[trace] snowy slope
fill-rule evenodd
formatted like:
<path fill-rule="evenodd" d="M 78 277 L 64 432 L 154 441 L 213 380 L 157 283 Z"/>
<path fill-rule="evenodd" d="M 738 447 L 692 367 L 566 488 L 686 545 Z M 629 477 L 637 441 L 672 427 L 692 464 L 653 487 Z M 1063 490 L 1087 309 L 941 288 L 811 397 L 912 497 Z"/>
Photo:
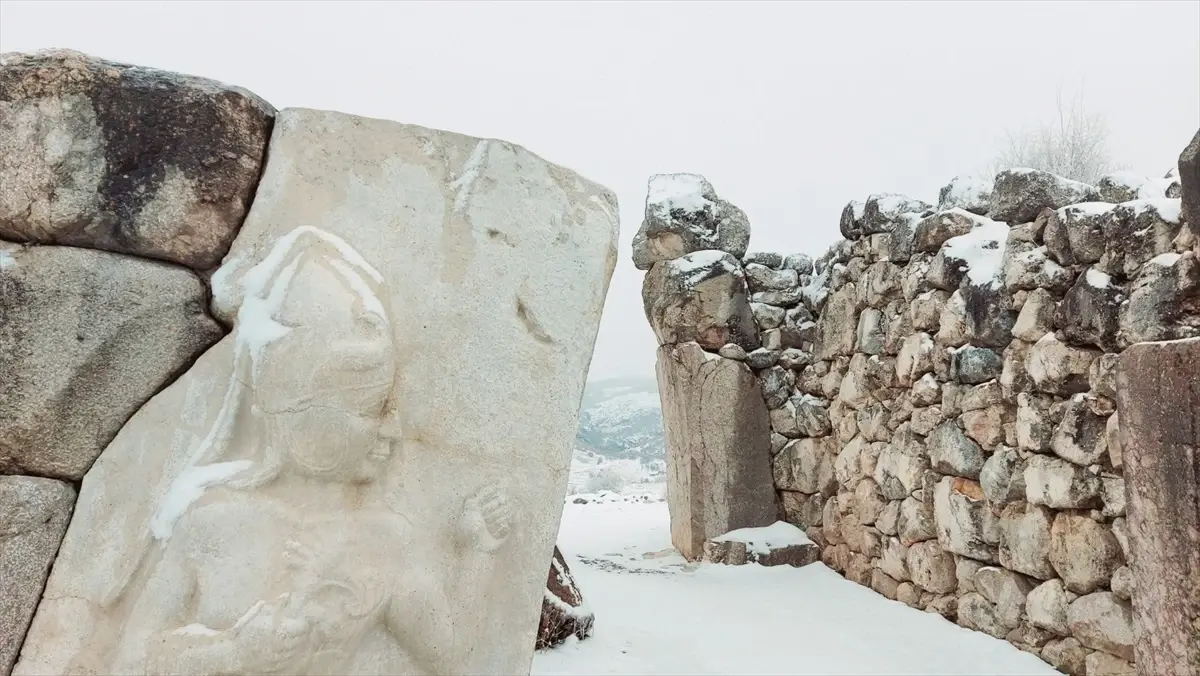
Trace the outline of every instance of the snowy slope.
<path fill-rule="evenodd" d="M 613 495 L 579 496 L 567 500 L 558 542 L 597 621 L 594 636 L 582 642 L 572 639 L 561 647 L 536 654 L 531 672 L 536 676 L 556 674 L 905 674 L 988 675 L 1059 674 L 1043 662 L 998 639 L 959 627 L 936 615 L 912 609 L 847 580 L 819 563 L 802 568 L 689 564 L 670 548 L 667 507 L 657 496 Z"/>
<path fill-rule="evenodd" d="M 626 378 L 589 382 L 584 395 L 577 438 L 581 447 L 610 458 L 661 459 L 665 457 L 662 418 L 656 382 L 652 379 L 630 379 Z"/>

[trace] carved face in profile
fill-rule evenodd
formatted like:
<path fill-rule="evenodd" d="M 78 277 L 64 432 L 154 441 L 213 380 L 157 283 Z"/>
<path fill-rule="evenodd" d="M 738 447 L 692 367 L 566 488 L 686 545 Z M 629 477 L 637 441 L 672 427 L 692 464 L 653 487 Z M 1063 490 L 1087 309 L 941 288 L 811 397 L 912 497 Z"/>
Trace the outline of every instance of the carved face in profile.
<path fill-rule="evenodd" d="M 287 331 L 265 347 L 259 359 L 255 379 L 255 406 L 266 427 L 267 441 L 298 473 L 336 481 L 368 480 L 377 475 L 391 448 L 383 429 L 396 370 L 391 330 L 380 289 L 327 243 L 318 240 L 299 254 L 274 320 Z"/>

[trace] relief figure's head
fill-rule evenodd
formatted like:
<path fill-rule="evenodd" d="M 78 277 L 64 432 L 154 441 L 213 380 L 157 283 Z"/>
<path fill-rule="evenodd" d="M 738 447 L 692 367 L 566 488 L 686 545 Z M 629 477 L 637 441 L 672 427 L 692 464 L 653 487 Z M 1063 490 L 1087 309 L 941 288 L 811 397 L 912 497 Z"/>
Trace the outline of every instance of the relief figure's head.
<path fill-rule="evenodd" d="M 381 277 L 344 243 L 316 230 L 297 237 L 286 254 L 272 261 L 275 271 L 260 296 L 247 296 L 238 324 L 251 355 L 251 410 L 264 428 L 260 442 L 274 473 L 283 470 L 332 481 L 347 482 L 373 480 L 382 469 L 391 449 L 391 397 L 396 371 L 391 322 L 385 305 L 387 296 Z"/>

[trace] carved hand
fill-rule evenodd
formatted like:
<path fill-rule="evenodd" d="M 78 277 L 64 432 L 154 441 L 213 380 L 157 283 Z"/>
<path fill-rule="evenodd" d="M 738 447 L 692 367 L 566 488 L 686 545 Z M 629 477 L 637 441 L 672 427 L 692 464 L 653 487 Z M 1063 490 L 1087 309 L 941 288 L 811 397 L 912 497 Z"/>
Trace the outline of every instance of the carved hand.
<path fill-rule="evenodd" d="M 494 551 L 504 544 L 511 532 L 512 518 L 507 497 L 503 490 L 495 486 L 486 486 L 465 501 L 461 524 L 470 542 L 476 547 L 488 552 Z"/>

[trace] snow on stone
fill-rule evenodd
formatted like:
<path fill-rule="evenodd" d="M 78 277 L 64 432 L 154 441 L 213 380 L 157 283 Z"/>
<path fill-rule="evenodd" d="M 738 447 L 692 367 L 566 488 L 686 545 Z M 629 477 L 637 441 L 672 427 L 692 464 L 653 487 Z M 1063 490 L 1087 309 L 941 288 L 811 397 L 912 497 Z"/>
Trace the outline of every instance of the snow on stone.
<path fill-rule="evenodd" d="M 1111 280 L 1110 275 L 1094 268 L 1089 268 L 1085 275 L 1086 282 L 1091 286 L 1098 289 L 1104 289 L 1109 287 Z"/>
<path fill-rule="evenodd" d="M 777 521 L 769 526 L 738 529 L 712 539 L 719 542 L 737 542 L 746 544 L 748 552 L 764 555 L 775 549 L 791 546 L 813 544 L 810 538 L 800 529 L 794 525 L 783 521 Z"/>
<path fill-rule="evenodd" d="M 992 191 L 992 182 L 979 177 L 970 175 L 961 175 L 953 178 L 947 187 L 948 189 L 942 197 L 939 209 L 944 210 L 949 208 L 983 204 L 987 203 Z"/>
<path fill-rule="evenodd" d="M 1105 202 L 1083 202 L 1062 207 L 1058 210 L 1060 217 L 1073 218 L 1091 216 L 1098 216 L 1110 212 L 1116 205 Z"/>
<path fill-rule="evenodd" d="M 1007 224 L 976 216 L 976 224 L 973 230 L 965 234 L 947 240 L 943 245 L 943 252 L 947 257 L 963 261 L 967 268 L 967 276 L 971 283 L 977 286 L 989 286 L 998 287 L 1002 285 L 1003 260 L 1009 229 Z"/>
<path fill-rule="evenodd" d="M 177 521 L 195 501 L 199 499 L 207 487 L 221 483 L 250 467 L 252 463 L 248 459 L 187 468 L 173 481 L 170 488 L 161 501 L 150 525 L 151 534 L 155 539 L 164 540 L 170 536 Z"/>
<path fill-rule="evenodd" d="M 7 250 L 0 249 L 0 269 L 15 265 L 15 259 Z"/>
<path fill-rule="evenodd" d="M 827 268 L 819 274 L 813 275 L 808 284 L 801 288 L 801 296 L 810 308 L 817 308 L 829 294 L 829 278 L 830 272 Z"/>
<path fill-rule="evenodd" d="M 1181 258 L 1181 254 L 1170 252 L 1161 254 L 1151 259 L 1148 264 L 1166 267 L 1171 267 Z"/>
<path fill-rule="evenodd" d="M 1147 211 L 1153 210 L 1164 221 L 1174 224 L 1180 224 L 1182 216 L 1181 199 L 1160 197 L 1153 199 L 1140 199 L 1122 203 L 1120 206 L 1131 211 L 1135 217 Z"/>
<path fill-rule="evenodd" d="M 465 209 L 475 183 L 483 171 L 489 146 L 489 141 L 480 139 L 465 163 L 459 176 L 449 183 L 455 190 L 454 212 L 461 212 Z"/>
<path fill-rule="evenodd" d="M 649 180 L 647 199 L 647 206 L 663 219 L 669 218 L 672 211 L 679 210 L 685 213 L 697 213 L 713 207 L 714 203 L 704 196 L 705 182 L 701 176 L 693 174 L 662 174 L 652 176 Z"/>
<path fill-rule="evenodd" d="M 719 265 L 730 271 L 738 267 L 723 260 L 730 255 L 724 251 L 706 249 L 690 253 L 683 256 L 666 262 L 679 276 L 684 278 L 687 285 L 699 283 L 714 266 Z"/>
<path fill-rule="evenodd" d="M 957 626 L 936 614 L 913 609 L 847 580 L 819 562 L 803 567 L 731 566 L 689 563 L 671 548 L 668 506 L 657 498 L 638 500 L 628 495 L 578 505 L 567 499 L 557 542 L 581 591 L 597 618 L 594 636 L 582 641 L 571 638 L 563 645 L 536 653 L 531 672 L 534 676 L 621 674 L 772 674 L 840 676 L 921 674 L 947 676 L 1021 675 L 1060 676 L 1051 666 L 1001 640 Z"/>

